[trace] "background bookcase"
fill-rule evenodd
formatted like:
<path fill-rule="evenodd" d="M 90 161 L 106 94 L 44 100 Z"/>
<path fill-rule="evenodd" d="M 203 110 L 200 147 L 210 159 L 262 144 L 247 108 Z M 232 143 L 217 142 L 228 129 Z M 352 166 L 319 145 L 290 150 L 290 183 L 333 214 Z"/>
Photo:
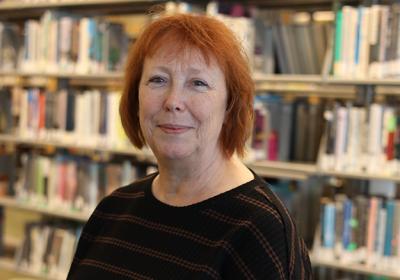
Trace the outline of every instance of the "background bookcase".
<path fill-rule="evenodd" d="M 358 7 L 363 4 L 370 6 L 376 2 L 317 0 L 267 0 L 263 1 L 237 1 L 242 5 L 236 13 L 253 14 L 257 6 L 258 30 L 246 35 L 254 43 L 247 47 L 252 49 L 251 58 L 255 71 L 254 78 L 257 94 L 262 100 L 282 102 L 298 102 L 306 104 L 323 103 L 327 100 L 336 100 L 342 107 L 348 102 L 367 109 L 376 100 L 385 104 L 395 102 L 400 90 L 400 79 L 395 76 L 356 76 L 335 72 L 337 41 L 337 14 L 341 7 Z M 78 162 L 84 158 L 95 164 L 117 163 L 122 166 L 126 161 L 130 162 L 129 168 L 136 167 L 135 176 L 141 176 L 155 167 L 155 159 L 149 151 L 139 151 L 127 145 L 125 138 L 118 138 L 118 143 L 109 143 L 108 139 L 96 141 L 65 141 L 68 137 L 59 136 L 23 137 L 12 128 L 0 124 L 0 158 L 4 159 L 0 164 L 0 205 L 2 220 L 0 233 L 2 242 L 0 247 L 3 257 L 0 263 L 0 270 L 35 278 L 55 279 L 62 278 L 62 274 L 16 265 L 14 254 L 22 254 L 23 224 L 38 220 L 51 225 L 67 224 L 76 231 L 90 216 L 90 207 L 58 207 L 48 205 L 38 198 L 25 197 L 16 191 L 15 186 L 30 161 L 44 162 L 45 166 L 53 164 L 58 156 Z M 260 143 L 262 156 L 252 154 L 245 160 L 246 164 L 256 172 L 270 181 L 278 193 L 289 206 L 297 222 L 299 230 L 309 245 L 320 241 L 320 213 L 324 208 L 320 202 L 320 197 L 326 197 L 326 185 L 350 184 L 363 189 L 382 181 L 383 188 L 395 188 L 400 179 L 399 168 L 393 168 L 393 172 L 377 169 L 373 172 L 360 169 L 333 168 L 330 164 L 324 164 L 324 157 L 327 144 L 327 127 L 322 114 L 328 107 L 321 107 L 319 116 L 322 128 L 316 143 L 318 150 L 313 160 L 296 158 L 293 151 L 286 156 L 287 160 L 282 162 L 278 151 L 270 151 L 265 155 L 265 144 L 272 145 L 265 136 L 273 130 L 264 131 L 265 125 L 261 126 L 260 134 L 254 134 L 250 146 L 255 147 Z M 131 40 L 141 27 L 150 17 L 147 13 L 149 9 L 175 11 L 201 11 L 212 10 L 206 1 L 198 1 L 194 4 L 180 2 L 124 0 L 52 1 L 12 1 L 2 0 L 0 4 L 0 22 L 15 24 L 28 35 L 26 21 L 31 20 L 43 20 L 44 14 L 55 17 L 66 14 L 96 19 L 100 22 L 116 22 L 123 25 Z M 29 91 L 35 89 L 37 93 L 20 93 L 15 95 L 59 95 L 62 90 L 71 90 L 80 95 L 113 95 L 120 89 L 123 77 L 121 65 L 111 70 L 92 70 L 80 71 L 60 69 L 46 72 L 47 64 L 42 69 L 33 67 L 0 67 L 0 94 L 13 96 L 12 90 Z M 296 62 L 299 66 L 291 69 L 289 59 L 300 56 L 307 50 L 307 45 L 303 45 L 303 37 L 298 40 L 283 36 L 281 45 L 288 53 L 278 54 L 274 45 L 275 51 L 268 49 L 268 41 L 276 25 L 283 34 L 295 26 L 303 29 L 318 20 L 304 16 L 322 11 L 330 11 L 331 20 L 327 20 L 330 27 L 325 48 L 317 70 L 302 69 L 300 60 Z M 338 261 L 323 254 L 311 253 L 317 279 L 363 279 L 361 275 L 376 275 L 400 280 L 400 272 L 373 266 Z M 249 28 L 249 19 L 238 24 L 223 17 L 234 28 Z M 232 3 L 220 1 L 220 11 L 227 13 L 232 12 Z M 0 105 L 0 120 L 4 121 L 7 109 L 11 112 L 13 107 Z M 1 55 L 0 66 L 4 65 L 4 39 L 0 39 L 0 51 Z M 301 45 L 297 51 L 287 46 L 291 39 L 293 44 Z M 18 55 L 18 60 L 23 60 L 31 54 Z M 305 62 L 313 60 L 308 50 Z M 394 1 L 386 1 L 380 4 L 392 5 Z M 271 18 L 270 12 L 283 16 Z M 25 39 L 21 37 L 20 42 L 22 51 Z M 266 112 L 263 104 L 260 108 L 262 114 Z M 16 227 L 21 230 L 15 232 L 9 227 Z M 268 64 L 268 58 L 273 58 L 273 64 Z M 264 30 L 271 30 L 271 34 L 265 35 Z M 264 115 L 263 122 L 271 122 Z M 291 138 L 298 138 L 298 134 L 291 134 Z M 256 48 L 263 45 L 261 53 Z M 287 149 L 293 149 L 294 142 Z M 52 57 L 45 57 L 51 62 Z"/>

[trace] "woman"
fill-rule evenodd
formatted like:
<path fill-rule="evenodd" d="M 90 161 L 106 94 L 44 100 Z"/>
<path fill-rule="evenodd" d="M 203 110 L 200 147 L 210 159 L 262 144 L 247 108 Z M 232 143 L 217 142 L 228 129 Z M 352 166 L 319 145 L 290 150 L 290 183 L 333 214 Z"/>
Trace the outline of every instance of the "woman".
<path fill-rule="evenodd" d="M 125 130 L 132 143 L 139 148 L 149 145 L 157 159 L 159 172 L 118 190 L 102 200 L 85 226 L 67 279 L 297 279 L 311 279 L 311 272 L 307 251 L 302 240 L 298 236 L 287 211 L 265 182 L 243 165 L 236 155 L 243 156 L 245 143 L 250 133 L 253 114 L 253 82 L 243 53 L 234 35 L 220 21 L 205 16 L 175 15 L 160 18 L 148 26 L 135 43 L 128 59 L 124 90 L 120 106 L 121 119 Z"/>

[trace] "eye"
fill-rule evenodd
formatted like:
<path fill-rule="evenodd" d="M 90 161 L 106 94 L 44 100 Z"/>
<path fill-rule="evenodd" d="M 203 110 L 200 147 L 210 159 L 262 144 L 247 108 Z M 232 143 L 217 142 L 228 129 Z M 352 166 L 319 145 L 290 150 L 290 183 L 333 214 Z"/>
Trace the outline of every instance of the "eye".
<path fill-rule="evenodd" d="M 192 85 L 198 90 L 202 91 L 206 91 L 209 87 L 208 83 L 202 80 L 197 79 L 193 79 L 195 80 L 192 80 Z"/>
<path fill-rule="evenodd" d="M 149 85 L 153 87 L 160 87 L 166 83 L 167 81 L 168 80 L 160 76 L 153 76 L 151 77 L 150 77 L 147 83 L 147 85 Z"/>

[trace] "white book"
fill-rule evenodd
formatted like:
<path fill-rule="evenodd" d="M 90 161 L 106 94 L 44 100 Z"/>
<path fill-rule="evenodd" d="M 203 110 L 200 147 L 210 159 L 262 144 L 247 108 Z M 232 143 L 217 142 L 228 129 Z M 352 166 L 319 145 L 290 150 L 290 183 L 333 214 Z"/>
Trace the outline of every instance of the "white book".
<path fill-rule="evenodd" d="M 117 116 L 118 112 L 116 109 L 116 104 L 115 106 L 116 100 L 115 102 L 116 94 L 110 92 L 110 93 L 107 94 L 107 111 L 108 115 L 107 122 L 107 145 L 110 147 L 115 147 L 117 143 L 117 133 L 116 128 Z"/>
<path fill-rule="evenodd" d="M 370 19 L 369 30 L 368 34 L 369 42 L 370 47 L 375 46 L 379 43 L 379 37 L 380 15 L 380 5 L 372 5 L 370 9 Z M 376 77 L 377 73 L 377 61 L 371 61 L 369 67 L 368 72 L 368 76 L 372 77 Z"/>
<path fill-rule="evenodd" d="M 44 70 L 46 70 L 46 66 L 48 58 L 50 45 L 49 37 L 50 33 L 50 11 L 46 11 L 40 19 L 40 28 L 42 35 L 40 38 L 38 47 L 39 49 L 37 65 L 37 70 L 40 72 Z"/>
<path fill-rule="evenodd" d="M 353 171 L 360 171 L 359 164 L 359 160 L 361 152 L 360 149 L 360 115 L 359 108 L 351 107 L 349 110 L 349 120 L 348 147 L 346 155 L 347 160 L 346 161 L 346 170 Z"/>
<path fill-rule="evenodd" d="M 49 42 L 50 40 L 49 47 L 49 55 L 46 68 L 46 72 L 49 73 L 59 72 L 58 65 L 58 53 L 57 55 L 58 50 L 58 46 L 60 42 L 59 38 L 58 37 L 58 20 L 55 18 L 53 16 L 50 22 L 50 27 Z"/>
<path fill-rule="evenodd" d="M 361 16 L 359 44 L 359 51 L 358 62 L 356 72 L 356 76 L 359 78 L 363 78 L 367 77 L 368 73 L 369 59 L 369 52 L 370 48 L 369 43 L 369 35 L 368 33 L 370 29 L 370 16 L 371 12 L 369 7 L 360 7 Z"/>
<path fill-rule="evenodd" d="M 349 25 L 346 26 L 347 28 L 346 36 L 348 36 L 347 41 L 347 48 L 349 48 L 345 51 L 348 52 L 347 57 L 346 55 L 347 60 L 345 64 L 347 65 L 345 69 L 346 71 L 346 75 L 350 76 L 354 76 L 355 70 L 356 61 L 355 54 L 357 39 L 357 31 L 358 13 L 358 9 L 356 8 L 350 7 L 349 10 L 349 17 L 348 21 Z"/>
<path fill-rule="evenodd" d="M 350 43 L 351 15 L 351 11 L 352 7 L 348 6 L 343 6 L 342 11 L 342 27 L 343 25 L 342 32 L 342 61 L 339 74 L 342 76 L 346 76 L 348 75 L 349 63 L 350 58 L 349 58 L 351 50 L 352 51 L 354 51 L 354 49 L 349 49 Z"/>
<path fill-rule="evenodd" d="M 76 68 L 76 72 L 81 74 L 88 73 L 90 65 L 90 61 L 89 52 L 90 47 L 89 26 L 89 18 L 84 17 L 80 20 L 79 29 L 79 45 L 78 60 Z"/>
<path fill-rule="evenodd" d="M 385 73 L 385 69 L 386 47 L 386 39 L 388 30 L 389 12 L 389 7 L 387 6 L 381 6 L 380 28 L 379 49 L 377 72 L 376 77 L 379 78 L 383 78 Z"/>
<path fill-rule="evenodd" d="M 72 31 L 73 19 L 70 17 L 65 16 L 60 19 L 59 24 L 59 29 L 60 31 L 59 38 L 60 36 L 59 47 L 60 56 L 59 61 L 59 71 L 64 72 L 71 72 L 72 70 L 72 62 L 70 59 L 70 54 L 72 46 L 71 38 L 72 40 Z"/>
<path fill-rule="evenodd" d="M 359 108 L 359 130 L 360 134 L 359 139 L 359 143 L 360 155 L 358 159 L 358 167 L 360 171 L 364 171 L 367 165 L 368 161 L 368 133 L 367 112 L 367 108 Z"/>
<path fill-rule="evenodd" d="M 79 135 L 82 141 L 81 144 L 86 145 L 94 145 L 91 141 L 91 136 L 93 116 L 93 108 L 91 102 L 91 95 L 92 97 L 91 91 L 85 91 L 82 95 L 82 102 L 81 111 L 79 115 L 80 116 L 80 120 L 82 123 L 82 129 L 80 134 Z"/>
<path fill-rule="evenodd" d="M 76 237 L 69 231 L 67 230 L 65 233 L 62 244 L 61 248 L 59 264 L 58 263 L 59 269 L 59 273 L 60 279 L 64 279 L 66 278 L 72 262 L 74 256 L 75 248 Z"/>
<path fill-rule="evenodd" d="M 23 70 L 28 72 L 32 72 L 37 70 L 38 51 L 39 53 L 38 46 L 39 21 L 33 20 L 28 20 L 25 24 L 25 33 L 24 54 L 25 52 L 24 58 L 21 64 Z"/>
<path fill-rule="evenodd" d="M 368 151 L 369 159 L 368 164 L 369 162 L 368 168 L 367 166 L 368 171 L 372 172 L 380 171 L 381 167 L 381 163 L 380 161 L 382 153 L 383 155 L 382 148 L 382 132 L 383 126 L 382 128 L 383 122 L 383 105 L 375 103 L 370 106 L 370 117 L 369 122 L 370 120 L 368 131 Z"/>
<path fill-rule="evenodd" d="M 341 107 L 338 109 L 337 116 L 337 132 L 335 144 L 335 169 L 342 172 L 345 164 L 345 157 L 346 139 L 348 132 L 347 119 L 348 109 L 345 107 Z"/>
<path fill-rule="evenodd" d="M 78 92 L 75 96 L 75 107 L 74 118 L 75 128 L 73 134 L 74 132 L 74 140 L 75 144 L 82 144 L 82 140 L 83 136 L 85 133 L 85 121 L 86 117 L 84 103 L 84 94 Z"/>
<path fill-rule="evenodd" d="M 214 1 L 210 1 L 207 5 L 206 10 L 206 14 L 210 16 L 216 16 L 218 13 L 218 3 Z"/>
<path fill-rule="evenodd" d="M 91 119 L 91 139 L 94 141 L 91 143 L 95 143 L 95 145 L 98 145 L 100 136 L 99 134 L 100 130 L 100 122 L 101 118 L 100 113 L 100 104 L 101 94 L 99 90 L 93 90 L 91 94 L 91 106 L 92 110 Z"/>

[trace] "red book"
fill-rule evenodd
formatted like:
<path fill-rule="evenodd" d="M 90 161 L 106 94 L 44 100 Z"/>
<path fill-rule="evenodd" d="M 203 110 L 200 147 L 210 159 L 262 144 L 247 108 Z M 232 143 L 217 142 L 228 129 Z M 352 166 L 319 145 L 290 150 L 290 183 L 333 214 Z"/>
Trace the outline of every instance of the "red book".
<path fill-rule="evenodd" d="M 43 130 L 45 127 L 45 108 L 46 98 L 44 93 L 42 92 L 40 92 L 39 95 L 39 124 L 38 128 L 39 130 Z"/>
<path fill-rule="evenodd" d="M 275 161 L 277 160 L 278 150 L 278 137 L 277 132 L 273 130 L 269 135 L 268 142 L 268 160 Z"/>
<path fill-rule="evenodd" d="M 388 132 L 388 140 L 386 148 L 386 152 L 387 160 L 393 160 L 395 155 L 394 156 L 395 148 L 394 144 L 395 136 L 395 131 L 390 131 L 392 132 Z"/>

